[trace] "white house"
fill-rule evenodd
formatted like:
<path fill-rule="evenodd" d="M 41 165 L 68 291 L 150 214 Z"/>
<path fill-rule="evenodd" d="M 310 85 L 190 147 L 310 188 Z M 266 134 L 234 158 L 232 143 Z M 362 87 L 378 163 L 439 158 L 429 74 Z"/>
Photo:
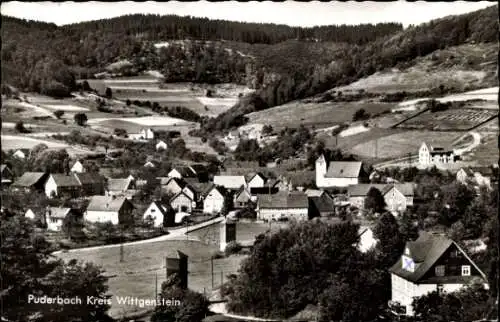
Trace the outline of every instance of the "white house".
<path fill-rule="evenodd" d="M 46 214 L 47 230 L 52 231 L 61 231 L 63 224 L 64 219 L 68 216 L 70 215 L 74 215 L 72 212 L 74 211 L 70 208 L 63 208 L 49 207 L 47 210 Z"/>
<path fill-rule="evenodd" d="M 249 180 L 247 180 L 247 185 L 249 189 L 256 188 L 264 188 L 266 182 L 266 178 L 263 174 L 259 173 L 255 173 L 250 176 L 249 175 Z"/>
<path fill-rule="evenodd" d="M 164 141 L 160 140 L 156 145 L 156 151 L 165 150 L 167 150 L 167 145 Z"/>
<path fill-rule="evenodd" d="M 85 169 L 82 163 L 78 160 L 73 164 L 73 165 L 70 170 L 72 172 L 78 173 L 82 173 L 85 172 Z"/>
<path fill-rule="evenodd" d="M 350 185 L 354 185 L 359 183 L 365 175 L 362 165 L 362 162 L 356 161 L 336 161 L 328 162 L 323 154 L 316 161 L 315 165 L 316 179 L 316 185 L 318 188 L 341 187 L 346 187 Z"/>
<path fill-rule="evenodd" d="M 13 156 L 19 159 L 24 159 L 28 157 L 30 152 L 30 150 L 28 149 L 18 149 L 18 150 L 14 152 Z"/>
<path fill-rule="evenodd" d="M 1 181 L 2 185 L 7 186 L 11 184 L 14 176 L 12 171 L 9 166 L 5 165 L 7 164 L 2 164 L 1 167 Z"/>
<path fill-rule="evenodd" d="M 242 186 L 246 187 L 246 181 L 244 176 L 221 175 L 220 175 L 216 175 L 213 180 L 214 184 L 218 186 L 221 186 L 227 189 L 232 190 L 237 190 Z"/>
<path fill-rule="evenodd" d="M 163 227 L 165 222 L 167 227 L 168 226 L 172 226 L 167 223 L 175 218 L 172 215 L 170 219 L 169 216 L 169 205 L 165 206 L 161 204 L 161 203 L 157 201 L 153 201 L 145 211 L 143 215 L 143 219 L 145 220 L 149 217 L 151 217 L 152 218 L 154 223 L 154 227 Z"/>
<path fill-rule="evenodd" d="M 194 203 L 193 199 L 192 199 L 186 194 L 182 191 L 176 195 L 171 198 L 170 203 L 171 207 L 177 212 L 186 212 L 190 213 L 192 212 L 192 208 L 196 206 Z"/>
<path fill-rule="evenodd" d="M 181 180 L 175 177 L 162 177 L 156 179 L 160 179 L 159 180 L 162 191 L 168 194 L 172 194 L 173 195 L 177 194 L 183 190 L 184 185 L 181 181 Z"/>
<path fill-rule="evenodd" d="M 222 209 L 224 205 L 224 190 L 223 192 L 221 188 L 214 186 L 208 191 L 208 192 L 205 197 L 203 203 L 203 212 L 205 213 L 212 214 L 219 213 Z"/>
<path fill-rule="evenodd" d="M 449 163 L 455 163 L 455 154 L 452 148 L 448 148 L 438 147 L 434 147 L 423 142 L 419 150 L 419 164 L 423 166 L 427 166 L 439 164 L 444 163 L 444 164 Z"/>
<path fill-rule="evenodd" d="M 94 223 L 98 222 L 102 223 L 106 222 L 110 222 L 115 225 L 121 221 L 126 219 L 131 218 L 134 207 L 130 201 L 126 197 L 104 196 L 93 196 L 84 214 L 84 220 L 90 222 Z"/>
<path fill-rule="evenodd" d="M 357 248 L 363 253 L 365 253 L 372 249 L 377 245 L 378 241 L 374 236 L 373 230 L 369 227 L 366 227 L 360 226 L 358 233 L 359 233 L 360 238 Z"/>
<path fill-rule="evenodd" d="M 409 207 L 413 206 L 414 192 L 414 187 L 412 183 L 405 183 L 401 184 L 397 183 L 391 183 L 387 184 L 361 184 L 349 186 L 347 190 L 347 194 L 351 205 L 361 209 L 365 209 L 365 200 L 371 188 L 375 188 L 379 190 L 383 196 L 386 206 L 386 210 L 393 212 L 400 212 L 404 211 Z"/>
<path fill-rule="evenodd" d="M 279 193 L 268 195 L 261 195 L 258 200 L 257 207 L 257 218 L 260 220 L 264 220 L 268 221 L 272 220 L 291 219 L 299 221 L 304 221 L 309 219 L 309 201 L 307 195 L 302 192 L 277 192 Z"/>
<path fill-rule="evenodd" d="M 391 299 L 390 306 L 397 304 L 402 306 L 406 315 L 414 315 L 412 304 L 413 299 L 434 291 L 439 293 L 456 291 L 474 281 L 479 281 L 488 287 L 486 275 L 481 270 L 458 244 L 444 236 L 433 235 L 423 232 L 416 241 L 406 243 L 404 252 L 396 264 L 390 268 L 391 278 Z"/>
<path fill-rule="evenodd" d="M 130 139 L 137 140 L 150 140 L 154 139 L 155 136 L 153 131 L 149 128 L 145 129 L 143 129 L 138 133 L 128 134 L 128 136 Z"/>

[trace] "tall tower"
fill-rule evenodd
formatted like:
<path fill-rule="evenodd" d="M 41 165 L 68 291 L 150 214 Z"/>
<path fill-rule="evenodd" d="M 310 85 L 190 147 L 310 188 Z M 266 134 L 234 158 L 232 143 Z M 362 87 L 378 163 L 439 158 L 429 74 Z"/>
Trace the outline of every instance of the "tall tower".
<path fill-rule="evenodd" d="M 318 158 L 315 163 L 316 181 L 316 185 L 318 188 L 324 186 L 324 176 L 326 175 L 327 171 L 327 163 L 324 155 L 323 154 L 318 157 Z"/>
<path fill-rule="evenodd" d="M 229 243 L 233 241 L 236 241 L 236 223 L 228 219 L 225 219 L 225 220 L 221 222 L 220 227 L 220 251 L 224 252 L 227 245 Z"/>

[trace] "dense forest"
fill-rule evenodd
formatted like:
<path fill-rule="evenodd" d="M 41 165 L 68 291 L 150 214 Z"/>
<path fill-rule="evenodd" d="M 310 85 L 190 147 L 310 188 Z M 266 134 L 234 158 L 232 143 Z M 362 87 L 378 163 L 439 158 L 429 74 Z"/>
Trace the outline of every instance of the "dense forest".
<path fill-rule="evenodd" d="M 209 131 L 224 129 L 240 122 L 245 113 L 282 104 L 292 100 L 310 96 L 369 75 L 377 71 L 408 62 L 437 50 L 470 42 L 498 42 L 498 24 L 497 5 L 468 14 L 440 19 L 419 26 L 403 29 L 400 24 L 390 23 L 373 25 L 341 26 L 330 26 L 310 28 L 299 28 L 280 25 L 243 23 L 189 17 L 146 15 L 135 15 L 62 26 L 7 17 L 2 17 L 2 81 L 26 91 L 34 91 L 62 97 L 75 89 L 75 79 L 88 78 L 115 62 L 125 60 L 132 62 L 131 75 L 149 69 L 163 72 L 166 82 L 186 81 L 211 83 L 234 82 L 247 85 L 258 90 L 256 94 L 241 101 L 229 111 L 203 125 Z M 157 47 L 155 43 L 169 41 L 169 46 Z"/>

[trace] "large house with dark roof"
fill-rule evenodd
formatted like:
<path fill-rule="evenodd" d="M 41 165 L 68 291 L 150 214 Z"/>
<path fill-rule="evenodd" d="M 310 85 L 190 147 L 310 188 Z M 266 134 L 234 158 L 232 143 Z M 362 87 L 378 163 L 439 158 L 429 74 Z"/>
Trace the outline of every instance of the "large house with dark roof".
<path fill-rule="evenodd" d="M 47 181 L 49 174 L 42 172 L 26 172 L 14 182 L 12 186 L 13 189 L 18 191 L 31 192 L 39 191 L 40 192 L 45 190 L 45 182 Z"/>
<path fill-rule="evenodd" d="M 293 192 L 279 192 L 275 194 L 265 195 L 260 195 L 257 204 L 257 217 L 258 219 L 267 221 L 272 220 L 293 219 L 299 221 L 309 220 L 309 201 L 306 194 L 298 191 Z"/>
<path fill-rule="evenodd" d="M 412 304 L 413 299 L 434 291 L 441 292 L 454 292 L 474 281 L 479 281 L 487 287 L 487 278 L 484 273 L 457 243 L 446 237 L 423 232 L 416 241 L 407 242 L 403 253 L 398 261 L 390 268 L 392 297 L 390 304 L 398 304 L 404 308 L 407 315 L 414 315 Z"/>
<path fill-rule="evenodd" d="M 45 193 L 47 197 L 51 198 L 54 196 L 68 195 L 74 198 L 80 197 L 82 185 L 78 180 L 73 174 L 65 175 L 67 174 L 53 173 L 55 174 L 50 174 L 45 183 Z"/>
<path fill-rule="evenodd" d="M 318 188 L 345 187 L 358 184 L 368 178 L 367 173 L 363 170 L 362 162 L 358 161 L 334 161 L 328 162 L 324 155 L 321 155 L 316 161 L 315 165 L 316 179 L 316 185 Z"/>
<path fill-rule="evenodd" d="M 82 193 L 84 195 L 90 196 L 91 195 L 104 195 L 105 191 L 105 178 L 98 173 L 83 172 L 81 173 L 76 172 L 74 175 L 81 185 Z"/>

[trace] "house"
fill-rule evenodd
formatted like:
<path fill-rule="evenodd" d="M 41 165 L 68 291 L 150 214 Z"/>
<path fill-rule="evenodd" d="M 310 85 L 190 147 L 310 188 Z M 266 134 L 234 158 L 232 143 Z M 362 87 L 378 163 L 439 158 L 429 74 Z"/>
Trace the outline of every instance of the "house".
<path fill-rule="evenodd" d="M 143 219 L 145 220 L 149 217 L 153 218 L 154 227 L 170 227 L 174 225 L 175 218 L 175 214 L 174 214 L 170 205 L 163 205 L 158 201 L 153 201 L 145 211 L 143 215 Z"/>
<path fill-rule="evenodd" d="M 173 209 L 177 212 L 186 212 L 190 213 L 192 212 L 192 208 L 196 206 L 195 204 L 193 205 L 194 201 L 187 194 L 182 191 L 181 191 L 170 199 L 170 204 Z"/>
<path fill-rule="evenodd" d="M 13 154 L 13 156 L 19 159 L 24 159 L 28 158 L 30 154 L 30 150 L 28 149 L 17 149 Z"/>
<path fill-rule="evenodd" d="M 91 195 L 104 195 L 105 191 L 105 181 L 104 177 L 97 173 L 82 172 L 82 173 L 77 172 L 73 174 L 81 185 L 82 193 L 84 195 L 90 196 Z"/>
<path fill-rule="evenodd" d="M 336 161 L 328 162 L 323 154 L 316 161 L 315 167 L 316 185 L 318 188 L 341 187 L 346 187 L 350 185 L 355 185 L 365 181 L 368 177 L 362 166 L 362 162 L 356 161 Z"/>
<path fill-rule="evenodd" d="M 44 191 L 45 189 L 45 182 L 47 181 L 49 174 L 42 172 L 25 172 L 22 176 L 17 179 L 12 186 L 14 190 L 27 192 Z"/>
<path fill-rule="evenodd" d="M 68 216 L 79 216 L 74 209 L 70 208 L 49 207 L 46 211 L 46 217 L 45 215 L 47 226 L 47 230 L 52 231 L 61 231 L 63 225 L 64 219 Z"/>
<path fill-rule="evenodd" d="M 135 207 L 127 198 L 116 196 L 93 196 L 90 200 L 90 202 L 84 214 L 84 220 L 93 223 L 99 223 L 110 222 L 115 225 L 132 220 L 132 212 Z"/>
<path fill-rule="evenodd" d="M 62 174 L 56 173 L 58 174 L 50 174 L 45 183 L 45 193 L 47 197 L 51 198 L 55 196 L 69 195 L 73 198 L 80 197 L 82 192 L 82 186 L 74 174 Z"/>
<path fill-rule="evenodd" d="M 419 164 L 423 166 L 427 166 L 434 165 L 442 163 L 454 163 L 456 158 L 454 151 L 450 148 L 438 147 L 434 147 L 423 142 L 419 149 Z"/>
<path fill-rule="evenodd" d="M 132 176 L 127 177 L 129 178 L 109 178 L 107 181 L 107 186 L 106 190 L 108 195 L 119 195 L 131 190 L 135 189 L 135 181 Z"/>
<path fill-rule="evenodd" d="M 248 189 L 242 186 L 236 193 L 234 197 L 234 207 L 237 208 L 244 208 L 248 206 L 253 200 L 252 196 Z"/>
<path fill-rule="evenodd" d="M 247 185 L 249 189 L 256 188 L 264 188 L 267 179 L 263 174 L 259 172 L 255 172 L 248 175 L 246 179 Z"/>
<path fill-rule="evenodd" d="M 5 164 L 2 164 L 0 169 L 1 171 L 1 182 L 2 186 L 9 186 L 11 183 L 12 185 L 13 177 L 13 173 L 9 166 Z"/>
<path fill-rule="evenodd" d="M 32 220 L 35 220 L 37 216 L 36 215 L 34 211 L 32 209 L 28 209 L 25 213 L 25 218 L 28 218 Z"/>
<path fill-rule="evenodd" d="M 160 140 L 159 140 L 155 147 L 156 149 L 156 151 L 165 150 L 167 150 L 167 145 L 164 141 Z"/>
<path fill-rule="evenodd" d="M 246 183 L 245 178 L 244 176 L 226 176 L 216 175 L 215 177 L 214 175 L 213 183 L 218 186 L 221 186 L 229 190 L 237 190 L 242 186 L 246 187 Z"/>
<path fill-rule="evenodd" d="M 154 161 L 150 161 L 146 162 L 143 166 L 149 168 L 155 168 L 156 166 Z"/>
<path fill-rule="evenodd" d="M 167 194 L 171 194 L 173 195 L 177 194 L 183 190 L 184 186 L 184 184 L 181 179 L 179 179 L 175 177 L 159 177 L 159 183 L 163 192 Z"/>
<path fill-rule="evenodd" d="M 335 215 L 335 206 L 334 199 L 328 193 L 324 192 L 318 196 L 308 196 L 309 201 L 310 205 L 310 217 L 319 217 L 317 216 L 326 217 L 331 217 Z"/>
<path fill-rule="evenodd" d="M 196 201 L 198 200 L 198 195 L 197 197 L 196 189 L 195 189 L 188 184 L 186 182 L 182 190 L 182 192 L 184 192 L 191 200 Z"/>
<path fill-rule="evenodd" d="M 469 184 L 469 183 L 479 187 L 483 186 L 491 188 L 491 181 L 489 177 L 485 176 L 480 172 L 479 171 L 475 171 L 469 168 L 462 168 L 457 172 L 456 176 L 456 180 L 460 183 L 465 184 Z"/>
<path fill-rule="evenodd" d="M 257 218 L 261 220 L 284 220 L 293 219 L 298 221 L 309 220 L 309 202 L 306 194 L 302 192 L 279 192 L 275 194 L 264 195 L 259 196 L 257 207 Z"/>
<path fill-rule="evenodd" d="M 182 167 L 176 167 L 171 170 L 167 175 L 168 177 L 181 179 L 184 178 L 192 178 L 196 177 L 196 173 L 189 167 L 185 166 L 180 166 Z"/>
<path fill-rule="evenodd" d="M 393 212 L 406 210 L 409 207 L 413 206 L 414 192 L 414 187 L 412 183 L 408 183 L 398 184 L 395 183 L 391 184 L 360 184 L 347 187 L 347 194 L 351 205 L 361 209 L 365 209 L 365 200 L 371 188 L 377 188 L 383 195 L 387 210 Z"/>
<path fill-rule="evenodd" d="M 360 252 L 365 253 L 372 249 L 377 245 L 378 241 L 374 236 L 373 230 L 369 227 L 360 226 L 359 230 L 358 231 L 359 235 L 359 239 L 358 248 Z"/>
<path fill-rule="evenodd" d="M 487 286 L 487 277 L 459 245 L 443 235 L 434 235 L 423 232 L 416 241 L 406 243 L 404 252 L 396 263 L 390 269 L 392 295 L 390 305 L 399 304 L 404 308 L 405 314 L 410 316 L 414 315 L 412 304 L 413 299 L 434 291 L 439 293 L 456 291 L 475 280 L 479 281 Z"/>
<path fill-rule="evenodd" d="M 199 179 L 193 178 L 187 178 L 183 180 L 182 180 L 188 188 L 194 192 L 195 199 L 193 199 L 197 202 L 201 202 L 203 199 L 203 197 L 208 190 L 212 187 L 212 183 L 208 182 L 201 182 L 197 180 Z"/>
<path fill-rule="evenodd" d="M 72 172 L 77 173 L 81 173 L 85 172 L 85 169 L 82 163 L 81 163 L 78 159 L 73 165 L 70 170 Z"/>
<path fill-rule="evenodd" d="M 128 136 L 130 139 L 137 140 L 150 140 L 154 139 L 155 135 L 152 129 L 148 128 L 146 129 L 140 129 L 142 130 L 138 133 L 128 134 Z"/>
<path fill-rule="evenodd" d="M 208 189 L 203 202 L 203 212 L 209 214 L 214 214 L 219 213 L 223 209 L 226 190 L 222 187 L 218 187 L 214 185 Z"/>

